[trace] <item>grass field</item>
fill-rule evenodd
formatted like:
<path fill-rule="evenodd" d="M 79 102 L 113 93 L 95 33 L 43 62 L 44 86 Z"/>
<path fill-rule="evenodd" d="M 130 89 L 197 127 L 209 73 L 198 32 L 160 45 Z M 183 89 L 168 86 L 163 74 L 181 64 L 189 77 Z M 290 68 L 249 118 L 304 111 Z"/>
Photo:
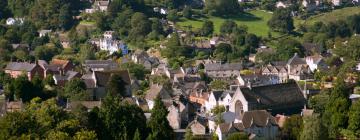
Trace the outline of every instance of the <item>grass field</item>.
<path fill-rule="evenodd" d="M 298 28 L 298 25 L 302 24 L 309 25 L 313 24 L 316 22 L 321 21 L 327 23 L 325 22 L 330 22 L 340 20 L 346 20 L 346 17 L 357 14 L 360 14 L 360 7 L 348 7 L 346 8 L 338 9 L 327 13 L 323 13 L 318 15 L 312 16 L 305 20 L 295 20 L 295 24 Z"/>
<path fill-rule="evenodd" d="M 246 25 L 248 28 L 248 32 L 253 33 L 260 36 L 267 36 L 269 31 L 270 31 L 269 27 L 267 26 L 267 22 L 271 17 L 272 15 L 273 14 L 258 10 L 254 10 L 250 11 L 247 11 L 249 12 L 242 14 L 237 15 L 239 16 L 223 17 L 216 17 L 212 16 L 208 17 L 204 17 L 197 19 L 192 19 L 190 20 L 183 18 L 178 22 L 176 23 L 178 27 L 183 28 L 185 28 L 191 25 L 193 29 L 197 29 L 201 27 L 205 19 L 210 20 L 214 23 L 215 33 L 219 33 L 220 27 L 223 22 L 228 19 L 234 20 L 238 25 Z M 273 36 L 277 36 L 279 34 L 275 33 L 272 33 Z"/>

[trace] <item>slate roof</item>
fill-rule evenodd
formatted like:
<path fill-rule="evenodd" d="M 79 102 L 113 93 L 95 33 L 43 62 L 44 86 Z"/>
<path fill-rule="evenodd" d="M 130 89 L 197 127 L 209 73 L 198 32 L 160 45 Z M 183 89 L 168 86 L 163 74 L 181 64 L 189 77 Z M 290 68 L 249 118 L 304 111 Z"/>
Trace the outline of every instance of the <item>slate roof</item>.
<path fill-rule="evenodd" d="M 295 54 L 292 58 L 288 60 L 287 65 L 299 65 L 306 64 L 305 60 L 299 57 L 297 53 L 295 53 Z"/>
<path fill-rule="evenodd" d="M 214 96 L 217 102 L 218 100 L 219 102 L 220 97 L 222 97 L 222 96 L 224 92 L 225 91 L 212 91 L 212 93 Z"/>
<path fill-rule="evenodd" d="M 103 86 L 103 87 L 107 86 L 108 82 L 110 79 L 112 75 L 116 74 L 120 75 L 122 79 L 126 84 L 130 85 L 131 83 L 131 81 L 129 73 L 127 70 L 120 70 L 116 71 L 96 71 L 94 72 L 95 74 L 96 79 L 98 87 L 99 86 Z"/>
<path fill-rule="evenodd" d="M 154 100 L 160 93 L 160 98 L 163 99 L 170 99 L 171 97 L 170 93 L 165 89 L 164 88 L 162 85 L 153 84 L 150 88 L 146 93 L 145 99 L 150 100 Z"/>
<path fill-rule="evenodd" d="M 254 103 L 259 105 L 260 106 L 264 106 L 268 109 L 270 109 L 274 107 L 277 109 L 284 108 L 288 108 L 297 106 L 302 107 L 306 101 L 306 100 L 303 95 L 302 92 L 298 86 L 295 82 L 291 82 L 289 83 L 284 83 L 280 84 L 263 86 L 253 87 L 250 89 L 246 87 L 247 88 L 240 88 L 240 89 L 244 96 L 246 100 L 250 103 Z"/>
<path fill-rule="evenodd" d="M 11 62 L 9 63 L 8 63 L 5 69 L 5 70 L 20 71 L 24 71 L 29 72 L 33 70 L 37 65 L 32 63 L 24 62 Z"/>
<path fill-rule="evenodd" d="M 85 107 L 90 110 L 96 107 L 100 107 L 101 105 L 101 101 L 72 101 L 67 104 L 67 109 L 71 109 L 70 110 L 74 108 L 79 105 L 83 105 Z"/>
<path fill-rule="evenodd" d="M 240 63 L 227 63 L 223 64 L 217 63 L 207 63 L 209 64 L 205 64 L 205 70 L 208 71 L 221 71 L 236 70 L 242 70 L 243 68 L 242 64 Z"/>
<path fill-rule="evenodd" d="M 244 128 L 249 128 L 254 125 L 258 127 L 265 127 L 269 125 L 269 124 L 273 125 L 277 125 L 276 119 L 270 113 L 265 110 L 253 110 L 255 111 L 250 111 L 244 112 L 244 113 L 241 118 Z"/>
<path fill-rule="evenodd" d="M 111 60 L 85 60 L 85 63 L 82 65 L 91 69 L 94 68 L 103 68 L 109 70 L 114 70 L 118 68 L 118 64 L 115 61 Z"/>
<path fill-rule="evenodd" d="M 61 80 L 65 80 L 69 81 L 78 75 L 79 75 L 79 73 L 75 71 L 68 71 L 64 74 L 66 75 L 62 75 L 58 74 L 54 75 L 54 78 L 58 80 L 58 81 Z"/>

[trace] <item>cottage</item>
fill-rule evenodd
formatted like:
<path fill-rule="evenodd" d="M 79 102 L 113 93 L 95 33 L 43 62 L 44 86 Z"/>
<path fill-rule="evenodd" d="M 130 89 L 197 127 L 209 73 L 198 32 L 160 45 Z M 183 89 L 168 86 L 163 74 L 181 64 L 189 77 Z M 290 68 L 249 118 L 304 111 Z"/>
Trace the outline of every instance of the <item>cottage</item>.
<path fill-rule="evenodd" d="M 167 120 L 169 121 L 170 126 L 174 129 L 180 129 L 182 125 L 182 124 L 187 123 L 188 117 L 188 107 L 186 103 L 179 101 L 170 101 L 170 104 L 168 104 L 164 103 L 169 106 L 167 107 L 169 112 L 167 116 Z"/>
<path fill-rule="evenodd" d="M 22 25 L 24 22 L 24 18 L 8 18 L 6 21 L 6 25 L 10 25 L 8 26 L 17 24 L 19 25 Z"/>
<path fill-rule="evenodd" d="M 120 67 L 119 66 L 115 61 L 111 60 L 85 60 L 85 63 L 83 63 L 83 67 L 88 71 L 107 71 L 116 70 Z"/>
<path fill-rule="evenodd" d="M 340 0 L 331 0 L 332 5 L 336 7 L 336 6 L 340 6 L 342 3 L 342 1 Z"/>
<path fill-rule="evenodd" d="M 110 1 L 106 0 L 102 0 L 98 1 L 96 0 L 93 5 L 93 9 L 98 10 L 96 11 L 106 12 L 108 8 Z"/>
<path fill-rule="evenodd" d="M 322 56 L 318 55 L 313 55 L 315 56 L 310 56 L 306 57 L 306 62 L 312 72 L 315 72 L 317 70 L 325 70 L 329 67 L 328 66 L 325 62 L 325 61 Z"/>
<path fill-rule="evenodd" d="M 243 131 L 243 128 L 239 127 L 237 124 L 231 123 L 223 123 L 218 125 L 217 126 L 216 130 L 215 132 L 218 137 L 218 140 L 226 140 L 227 137 L 231 134 L 237 132 Z"/>
<path fill-rule="evenodd" d="M 279 8 L 287 8 L 292 5 L 290 1 L 279 1 L 276 3 L 276 7 Z"/>
<path fill-rule="evenodd" d="M 230 102 L 234 93 L 230 91 L 212 91 L 209 96 L 208 102 L 207 100 L 205 103 L 205 107 L 207 112 L 211 112 L 211 110 L 217 106 L 224 106 L 228 111 L 230 104 Z"/>
<path fill-rule="evenodd" d="M 146 94 L 145 98 L 148 104 L 149 109 L 150 109 L 151 111 L 154 106 L 154 102 L 157 96 L 160 96 L 161 99 L 165 101 L 170 101 L 172 97 L 172 95 L 171 91 L 170 91 L 161 85 L 155 84 L 153 84 L 150 88 L 146 93 Z"/>
<path fill-rule="evenodd" d="M 113 31 L 107 31 L 103 34 L 103 38 L 101 38 L 99 44 L 100 50 L 108 51 L 110 55 L 121 50 L 121 52 L 123 55 L 127 55 L 128 54 L 128 50 L 127 46 L 123 41 L 117 40 L 113 37 Z"/>
<path fill-rule="evenodd" d="M 80 78 L 81 76 L 81 74 L 75 71 L 66 71 L 68 72 L 53 75 L 53 77 L 55 85 L 61 86 L 65 86 L 65 83 L 75 78 Z"/>
<path fill-rule="evenodd" d="M 240 75 L 240 71 L 244 68 L 243 67 L 241 63 L 227 63 L 223 64 L 219 63 L 208 63 L 210 64 L 205 64 L 205 73 L 210 77 L 216 79 L 227 79 L 236 77 Z"/>
<path fill-rule="evenodd" d="M 281 83 L 279 77 L 271 75 L 262 75 L 252 74 L 250 75 L 241 75 L 237 77 L 237 82 L 238 80 L 239 86 L 245 87 L 243 86 L 250 86 L 254 87 L 259 86 L 272 85 Z"/>
<path fill-rule="evenodd" d="M 74 65 L 68 60 L 53 59 L 49 65 L 46 61 L 42 60 L 38 60 L 38 63 L 44 71 L 44 77 L 47 77 L 49 75 L 57 75 L 55 74 L 63 75 L 67 72 L 72 70 L 74 69 Z"/>
<path fill-rule="evenodd" d="M 38 30 L 39 36 L 39 37 L 43 37 L 50 34 L 52 31 L 53 30 L 40 30 L 39 32 Z"/>
<path fill-rule="evenodd" d="M 72 101 L 68 100 L 66 104 L 66 106 L 65 110 L 70 111 L 74 109 L 78 106 L 84 106 L 87 110 L 89 113 L 93 108 L 97 107 L 100 108 L 102 103 L 102 101 L 101 100 L 97 101 Z"/>
<path fill-rule="evenodd" d="M 106 88 L 111 77 L 115 74 L 119 75 L 125 83 L 126 95 L 126 96 L 130 96 L 132 95 L 131 88 L 131 79 L 128 71 L 126 70 L 116 70 L 112 71 L 94 71 L 86 74 L 81 77 L 81 79 L 85 82 L 87 89 L 88 93 L 95 99 L 98 100 L 105 97 L 107 92 L 106 93 Z"/>
<path fill-rule="evenodd" d="M 33 79 L 35 75 L 37 75 L 42 78 L 43 78 L 44 74 L 44 70 L 36 63 L 20 62 L 11 62 L 9 63 L 8 63 L 5 69 L 5 73 L 9 74 L 12 78 L 16 78 L 24 74 L 28 77 L 28 80 L 32 80 L 32 77 Z"/>
<path fill-rule="evenodd" d="M 306 11 L 312 11 L 316 10 L 317 6 L 315 1 L 313 0 L 303 0 L 302 3 L 302 5 Z"/>
<path fill-rule="evenodd" d="M 303 45 L 305 52 L 305 56 L 319 55 L 323 54 L 324 50 L 323 47 L 322 47 L 319 45 L 312 43 L 303 43 Z"/>
<path fill-rule="evenodd" d="M 192 132 L 193 135 L 199 136 L 203 136 L 209 133 L 209 131 L 207 125 L 207 119 L 202 117 L 197 116 L 192 122 L 190 122 L 187 128 L 189 128 Z"/>
<path fill-rule="evenodd" d="M 11 44 L 14 51 L 15 50 L 23 50 L 27 52 L 31 51 L 30 50 L 30 48 L 29 44 Z"/>
<path fill-rule="evenodd" d="M 245 133 L 248 134 L 252 134 L 256 135 L 257 139 L 262 139 L 273 140 L 277 139 L 278 131 L 279 133 L 279 128 L 275 118 L 271 114 L 264 110 L 256 110 L 252 111 L 249 111 L 244 113 L 239 119 L 238 128 L 242 128 Z"/>
<path fill-rule="evenodd" d="M 147 52 L 138 50 L 136 50 L 131 56 L 131 60 L 136 63 L 138 64 L 142 64 L 146 67 L 145 68 L 150 70 L 160 64 L 160 62 L 158 58 L 154 57 L 150 57 Z"/>
<path fill-rule="evenodd" d="M 268 110 L 272 113 L 277 114 L 283 114 L 281 113 L 290 114 L 299 113 L 305 104 L 306 100 L 301 90 L 295 82 L 288 83 L 272 85 L 255 87 L 250 87 L 238 88 L 232 98 L 230 102 L 230 106 L 229 111 L 234 112 L 238 116 L 243 114 L 244 112 L 254 110 L 260 109 L 264 109 Z"/>

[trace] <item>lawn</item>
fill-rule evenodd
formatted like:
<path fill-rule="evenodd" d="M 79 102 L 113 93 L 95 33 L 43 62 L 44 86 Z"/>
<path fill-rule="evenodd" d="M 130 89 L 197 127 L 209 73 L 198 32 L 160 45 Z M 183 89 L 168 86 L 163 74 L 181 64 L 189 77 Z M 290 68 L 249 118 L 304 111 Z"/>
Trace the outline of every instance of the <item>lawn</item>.
<path fill-rule="evenodd" d="M 265 37 L 268 36 L 268 32 L 270 31 L 269 27 L 267 25 L 267 21 L 271 18 L 272 14 L 270 13 L 258 10 L 251 10 L 246 13 L 242 13 L 236 16 L 226 17 L 213 17 L 215 16 L 203 17 L 198 19 L 194 19 L 188 20 L 190 19 L 181 18 L 179 22 L 176 23 L 178 27 L 182 28 L 186 28 L 190 26 L 194 29 L 198 29 L 201 28 L 202 24 L 206 19 L 211 21 L 214 22 L 215 32 L 215 33 L 219 33 L 220 27 L 223 22 L 228 19 L 234 20 L 238 25 L 246 25 L 248 28 L 248 32 L 256 34 L 256 35 Z M 272 33 L 273 36 L 278 36 L 278 34 L 276 33 Z"/>
<path fill-rule="evenodd" d="M 305 20 L 295 20 L 295 25 L 297 26 L 301 24 L 310 25 L 315 23 L 316 22 L 321 21 L 327 23 L 325 22 L 330 22 L 340 20 L 346 20 L 346 17 L 357 14 L 360 14 L 360 7 L 347 7 L 345 8 L 337 9 L 333 11 L 327 13 L 323 13 L 318 15 L 312 16 Z"/>

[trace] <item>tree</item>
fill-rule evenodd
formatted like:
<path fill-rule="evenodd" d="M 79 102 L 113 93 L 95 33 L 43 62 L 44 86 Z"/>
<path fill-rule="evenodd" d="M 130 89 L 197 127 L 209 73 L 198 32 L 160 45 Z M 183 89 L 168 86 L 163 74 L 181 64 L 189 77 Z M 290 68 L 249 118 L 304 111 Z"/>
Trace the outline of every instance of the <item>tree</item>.
<path fill-rule="evenodd" d="M 186 6 L 183 10 L 182 13 L 184 17 L 188 19 L 192 18 L 192 10 L 190 6 Z"/>
<path fill-rule="evenodd" d="M 86 44 L 80 46 L 79 58 L 81 63 L 82 61 L 84 64 L 85 60 L 94 60 L 95 58 L 95 52 L 94 48 L 89 45 L 84 45 Z"/>
<path fill-rule="evenodd" d="M 94 131 L 90 131 L 83 130 L 76 132 L 75 136 L 72 138 L 75 140 L 97 140 L 97 136 L 95 132 Z"/>
<path fill-rule="evenodd" d="M 290 38 L 288 39 L 284 39 L 280 40 L 279 45 L 276 49 L 277 56 L 279 60 L 287 60 L 289 59 L 296 53 L 301 56 L 302 56 L 303 51 L 300 50 L 303 50 L 301 43 L 296 40 Z"/>
<path fill-rule="evenodd" d="M 132 62 L 128 62 L 130 63 L 125 63 L 121 65 L 122 69 L 126 69 L 129 70 L 129 74 L 130 73 L 132 77 L 134 77 L 139 80 L 145 80 L 145 76 L 148 74 L 150 74 L 150 71 L 145 69 L 145 67 L 143 65 L 134 63 Z"/>
<path fill-rule="evenodd" d="M 230 34 L 234 31 L 233 30 L 237 28 L 237 24 L 233 21 L 231 20 L 228 20 L 224 21 L 220 27 L 220 33 L 225 34 Z"/>
<path fill-rule="evenodd" d="M 215 80 L 211 82 L 210 81 L 210 85 L 211 89 L 216 90 L 223 90 L 228 89 L 228 85 L 229 86 L 227 82 L 222 80 Z"/>
<path fill-rule="evenodd" d="M 304 123 L 304 127 L 301 133 L 300 139 L 303 140 L 324 140 L 328 139 L 327 134 L 328 134 L 326 129 L 323 125 L 321 121 L 318 116 L 319 115 L 315 115 L 305 118 Z"/>
<path fill-rule="evenodd" d="M 109 81 L 108 80 L 107 89 L 108 94 L 113 95 L 111 96 L 115 96 L 126 97 L 127 95 L 126 89 L 125 87 L 127 84 L 122 78 L 120 74 L 112 74 Z"/>
<path fill-rule="evenodd" d="M 135 42 L 142 39 L 151 31 L 151 27 L 150 22 L 147 17 L 143 13 L 137 12 L 133 14 L 131 18 L 131 28 L 130 32 L 129 37 L 134 43 L 135 40 Z"/>
<path fill-rule="evenodd" d="M 193 134 L 191 128 L 187 128 L 186 131 L 185 136 L 185 140 L 192 140 Z"/>
<path fill-rule="evenodd" d="M 296 140 L 300 139 L 300 135 L 303 128 L 303 120 L 301 116 L 299 115 L 292 115 L 294 116 L 290 116 L 290 118 L 286 120 L 282 129 L 281 132 L 282 139 L 295 140 Z"/>
<path fill-rule="evenodd" d="M 160 139 L 173 139 L 174 136 L 173 131 L 173 130 L 169 124 L 168 120 L 167 119 L 168 112 L 165 106 L 161 100 L 159 96 L 154 100 L 155 104 L 152 110 L 152 115 L 148 123 L 148 126 L 151 130 L 151 138 Z"/>
<path fill-rule="evenodd" d="M 287 9 L 282 8 L 275 10 L 275 11 L 272 17 L 268 22 L 269 27 L 274 31 L 280 32 L 283 33 L 287 33 L 291 32 L 294 28 L 294 25 L 293 20 L 290 14 L 291 11 Z"/>
<path fill-rule="evenodd" d="M 89 98 L 89 95 L 87 95 L 86 90 L 86 85 L 82 80 L 78 78 L 75 78 L 65 83 L 63 95 L 66 98 L 71 98 L 75 100 L 85 100 Z"/>
<path fill-rule="evenodd" d="M 136 129 L 133 139 L 134 140 L 141 140 L 141 136 L 139 131 L 140 130 Z"/>
<path fill-rule="evenodd" d="M 352 32 L 359 34 L 360 34 L 360 14 L 356 14 L 358 15 L 349 16 L 347 22 L 348 20 L 348 23 L 350 27 L 352 30 Z"/>
<path fill-rule="evenodd" d="M 174 10 L 170 10 L 167 15 L 166 18 L 169 20 L 174 22 L 178 20 L 179 18 L 177 14 L 177 12 L 174 8 Z"/>
<path fill-rule="evenodd" d="M 213 34 L 214 30 L 214 26 L 213 22 L 209 20 L 205 20 L 205 21 L 202 26 L 200 30 L 201 35 L 204 36 L 209 36 Z"/>
<path fill-rule="evenodd" d="M 53 44 L 49 44 L 45 45 L 36 47 L 34 51 L 35 53 L 35 57 L 39 60 L 44 60 L 49 61 L 56 55 L 60 53 L 59 49 Z"/>
<path fill-rule="evenodd" d="M 349 112 L 349 117 L 348 124 L 349 124 L 347 129 L 349 130 L 358 137 L 360 136 L 360 102 L 356 102 L 352 104 Z"/>
<path fill-rule="evenodd" d="M 238 1 L 236 0 L 206 0 L 205 3 L 205 10 L 211 15 L 215 15 L 222 16 L 226 15 L 237 14 L 241 9 Z"/>
<path fill-rule="evenodd" d="M 62 6 L 61 7 L 59 13 L 59 25 L 61 29 L 66 30 L 70 29 L 72 26 L 73 21 L 70 9 L 70 5 L 66 4 Z"/>
<path fill-rule="evenodd" d="M 213 54 L 215 58 L 222 61 L 226 61 L 228 58 L 228 54 L 231 53 L 232 49 L 231 45 L 223 43 L 222 43 L 218 45 L 217 46 Z"/>
<path fill-rule="evenodd" d="M 248 137 L 245 133 L 237 132 L 235 133 L 233 133 L 228 136 L 227 140 L 248 140 L 249 138 Z"/>

